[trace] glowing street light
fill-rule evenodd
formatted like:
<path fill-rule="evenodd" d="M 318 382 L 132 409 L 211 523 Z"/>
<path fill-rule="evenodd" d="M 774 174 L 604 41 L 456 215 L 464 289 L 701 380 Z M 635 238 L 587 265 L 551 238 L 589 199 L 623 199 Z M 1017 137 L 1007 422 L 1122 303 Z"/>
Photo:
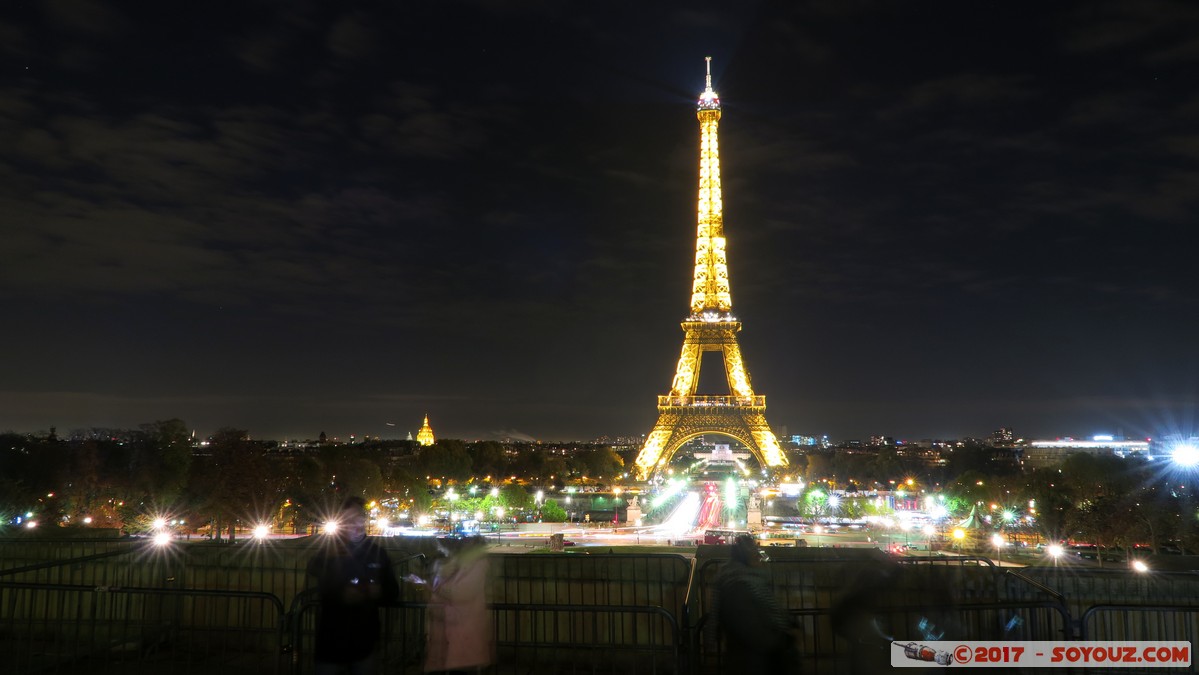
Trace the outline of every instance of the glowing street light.
<path fill-rule="evenodd" d="M 1057 567 L 1059 559 L 1063 555 L 1064 551 L 1063 547 L 1057 544 L 1054 544 L 1047 547 L 1047 551 L 1054 561 L 1054 566 Z"/>
<path fill-rule="evenodd" d="M 1187 468 L 1199 466 L 1199 447 L 1191 443 L 1180 443 L 1174 447 L 1171 453 L 1171 459 L 1176 465 Z"/>
<path fill-rule="evenodd" d="M 253 535 L 255 539 L 261 541 L 266 539 L 270 533 L 270 527 L 265 524 L 258 524 L 253 531 Z"/>
<path fill-rule="evenodd" d="M 1132 562 L 1132 567 L 1136 572 L 1140 573 L 1144 573 L 1149 571 L 1148 565 L 1142 560 L 1137 559 Z"/>
<path fill-rule="evenodd" d="M 997 533 L 992 535 L 991 542 L 996 547 L 997 555 L 997 563 L 1002 567 L 1002 549 L 1006 542 L 1001 534 Z"/>

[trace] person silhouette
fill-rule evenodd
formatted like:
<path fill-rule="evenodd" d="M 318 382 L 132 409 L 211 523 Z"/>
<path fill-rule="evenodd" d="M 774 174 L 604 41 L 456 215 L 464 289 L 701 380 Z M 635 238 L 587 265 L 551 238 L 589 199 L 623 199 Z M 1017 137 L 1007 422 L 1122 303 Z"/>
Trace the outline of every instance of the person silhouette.
<path fill-rule="evenodd" d="M 334 675 L 347 672 L 351 675 L 375 675 L 375 653 L 380 633 L 379 607 L 399 601 L 399 587 L 387 552 L 366 536 L 367 514 L 364 500 L 352 496 L 344 502 L 335 521 L 338 530 L 323 543 L 322 549 L 308 562 L 308 573 L 316 579 L 316 587 L 320 602 L 315 636 L 314 675 Z"/>
<path fill-rule="evenodd" d="M 456 551 L 439 566 L 429 588 L 429 599 L 427 613 L 427 649 L 424 670 L 428 672 L 463 672 L 476 671 L 494 662 L 494 649 L 491 611 L 488 606 L 488 591 L 489 569 L 486 542 L 482 536 L 474 536 L 462 541 Z"/>
<path fill-rule="evenodd" d="M 765 568 L 766 557 L 750 534 L 741 534 L 734 539 L 729 558 L 717 574 L 716 620 L 725 640 L 725 651 L 721 670 L 732 675 L 747 673 L 770 673 L 774 675 L 792 675 L 800 672 L 800 654 L 796 643 L 797 631 L 789 615 L 776 599 Z"/>

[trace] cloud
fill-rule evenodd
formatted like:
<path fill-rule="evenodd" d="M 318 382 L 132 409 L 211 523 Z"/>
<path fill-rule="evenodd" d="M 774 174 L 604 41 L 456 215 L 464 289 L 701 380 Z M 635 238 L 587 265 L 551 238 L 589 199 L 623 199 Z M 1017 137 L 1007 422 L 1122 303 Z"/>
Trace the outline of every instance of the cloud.
<path fill-rule="evenodd" d="M 113 9 L 111 5 L 93 0 L 47 0 L 38 3 L 50 25 L 57 29 L 84 36 L 111 39 L 122 37 L 132 31 L 133 25 L 124 15 Z"/>

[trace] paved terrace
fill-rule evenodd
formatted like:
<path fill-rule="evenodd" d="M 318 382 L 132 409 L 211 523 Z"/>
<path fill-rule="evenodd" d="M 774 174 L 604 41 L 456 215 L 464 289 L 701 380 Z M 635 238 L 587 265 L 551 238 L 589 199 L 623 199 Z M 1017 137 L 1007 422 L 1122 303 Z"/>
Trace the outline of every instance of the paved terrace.
<path fill-rule="evenodd" d="M 236 545 L 195 543 L 158 550 L 140 540 L 0 540 L 0 650 L 5 674 L 304 675 L 311 672 L 312 633 L 318 608 L 304 570 L 316 540 L 298 539 L 262 545 L 247 541 Z M 987 559 L 966 557 L 895 558 L 873 549 L 770 549 L 769 569 L 777 596 L 803 629 L 804 673 L 872 673 L 889 669 L 890 640 L 1194 640 L 1199 633 L 1199 575 L 1188 572 L 1137 574 L 1125 571 L 995 567 Z M 492 598 L 499 661 L 491 673 L 593 673 L 701 675 L 720 671 L 723 639 L 709 614 L 716 576 L 728 547 L 700 546 L 692 557 L 668 553 L 610 554 L 581 550 L 559 554 L 492 553 Z M 421 672 L 424 637 L 424 606 L 410 593 L 399 606 L 386 609 L 380 675 Z M 433 553 L 431 542 L 384 538 L 400 575 L 425 572 Z"/>

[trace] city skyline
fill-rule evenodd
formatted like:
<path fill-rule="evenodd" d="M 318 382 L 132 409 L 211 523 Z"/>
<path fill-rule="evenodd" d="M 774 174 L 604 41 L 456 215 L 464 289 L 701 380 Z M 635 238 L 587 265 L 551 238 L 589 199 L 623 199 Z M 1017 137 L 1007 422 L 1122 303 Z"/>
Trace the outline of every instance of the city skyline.
<path fill-rule="evenodd" d="M 1195 435 L 1199 364 L 1193 346 L 1199 285 L 1190 272 L 1199 178 L 1199 99 L 1188 76 L 1199 54 L 1199 13 L 1183 2 L 893 6 L 887 3 L 750 3 L 737 9 L 619 5 L 593 9 L 476 3 L 344 11 L 311 3 L 182 16 L 162 6 L 131 12 L 84 0 L 61 0 L 12 8 L 0 22 L 11 77 L 0 91 L 0 133 L 4 133 L 0 298 L 12 323 L 1 334 L 0 431 L 119 427 L 177 417 L 203 434 L 231 425 L 260 438 L 403 437 L 427 413 L 438 437 L 561 440 L 647 434 L 678 355 L 693 263 L 698 136 L 693 112 L 708 55 L 724 107 L 721 146 L 729 267 L 742 349 L 775 427 L 842 438 L 961 438 L 1011 426 L 1025 438 L 1119 434 L 1132 438 Z"/>

